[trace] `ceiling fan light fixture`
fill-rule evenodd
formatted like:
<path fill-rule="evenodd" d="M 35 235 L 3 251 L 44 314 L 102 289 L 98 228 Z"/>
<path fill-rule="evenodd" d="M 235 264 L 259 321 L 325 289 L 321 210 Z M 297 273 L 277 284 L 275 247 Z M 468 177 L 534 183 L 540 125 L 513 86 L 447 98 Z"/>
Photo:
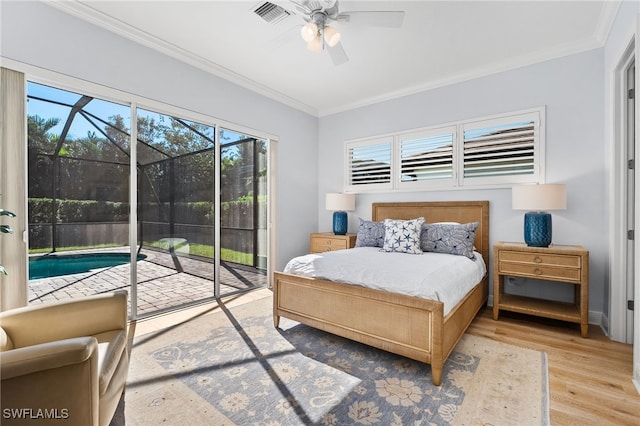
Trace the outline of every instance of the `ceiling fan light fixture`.
<path fill-rule="evenodd" d="M 328 46 L 333 47 L 339 43 L 341 36 L 341 34 L 334 28 L 330 26 L 325 26 L 324 31 L 324 39 Z"/>
<path fill-rule="evenodd" d="M 312 42 L 317 35 L 318 31 L 318 25 L 313 22 L 307 22 L 301 29 L 301 35 L 302 39 L 308 43 Z"/>
<path fill-rule="evenodd" d="M 312 52 L 316 53 L 321 52 L 323 48 L 322 44 L 322 40 L 319 34 L 313 39 L 307 43 L 307 49 Z"/>

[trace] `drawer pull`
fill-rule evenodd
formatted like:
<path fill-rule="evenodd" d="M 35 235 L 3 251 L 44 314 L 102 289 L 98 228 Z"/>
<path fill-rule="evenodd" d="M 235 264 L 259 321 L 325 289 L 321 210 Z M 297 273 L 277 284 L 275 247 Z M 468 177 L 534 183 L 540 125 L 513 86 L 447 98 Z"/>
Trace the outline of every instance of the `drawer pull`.
<path fill-rule="evenodd" d="M 540 275 L 542 274 L 542 270 L 541 270 L 538 268 L 537 267 L 534 271 L 534 272 L 536 275 Z"/>
<path fill-rule="evenodd" d="M 534 262 L 537 263 L 542 263 L 543 259 L 541 257 L 537 256 L 534 258 Z"/>

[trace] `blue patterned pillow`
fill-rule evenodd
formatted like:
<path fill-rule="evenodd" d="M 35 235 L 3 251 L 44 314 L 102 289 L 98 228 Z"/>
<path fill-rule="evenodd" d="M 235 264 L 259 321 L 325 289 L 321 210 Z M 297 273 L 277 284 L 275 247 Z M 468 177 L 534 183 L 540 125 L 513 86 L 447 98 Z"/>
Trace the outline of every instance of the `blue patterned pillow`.
<path fill-rule="evenodd" d="M 420 243 L 422 251 L 461 255 L 475 259 L 474 248 L 474 243 L 477 229 L 480 222 L 471 222 L 473 223 L 461 224 L 447 223 L 425 224 L 420 239 Z"/>
<path fill-rule="evenodd" d="M 355 247 L 383 247 L 385 231 L 384 224 L 383 222 L 366 221 L 362 219 L 359 219 L 359 226 L 357 234 Z"/>
<path fill-rule="evenodd" d="M 384 241 L 382 251 L 389 252 L 397 252 L 415 254 L 422 254 L 422 250 L 420 246 L 420 237 L 422 226 L 424 222 L 424 217 L 408 220 L 402 220 L 384 219 L 384 226 L 385 230 Z"/>

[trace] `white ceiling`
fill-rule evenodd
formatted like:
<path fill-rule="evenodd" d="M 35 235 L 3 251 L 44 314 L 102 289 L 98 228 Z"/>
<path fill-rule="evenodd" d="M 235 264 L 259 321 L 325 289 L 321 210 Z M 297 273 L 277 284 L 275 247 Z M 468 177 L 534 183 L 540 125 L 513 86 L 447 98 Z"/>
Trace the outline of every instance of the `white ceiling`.
<path fill-rule="evenodd" d="M 354 23 L 338 23 L 334 25 L 342 34 L 342 44 L 350 60 L 338 67 L 333 64 L 327 52 L 315 53 L 308 51 L 299 33 L 304 21 L 299 11 L 287 0 L 270 0 L 296 13 L 275 24 L 268 23 L 253 12 L 265 0 L 205 1 L 100 1 L 75 0 L 51 2 L 53 6 L 224 78 L 312 114 L 320 116 L 460 81 L 602 46 L 619 6 L 618 1 L 416 1 L 339 1 L 340 12 L 367 10 L 404 10 L 406 15 L 400 29 L 358 26 Z"/>

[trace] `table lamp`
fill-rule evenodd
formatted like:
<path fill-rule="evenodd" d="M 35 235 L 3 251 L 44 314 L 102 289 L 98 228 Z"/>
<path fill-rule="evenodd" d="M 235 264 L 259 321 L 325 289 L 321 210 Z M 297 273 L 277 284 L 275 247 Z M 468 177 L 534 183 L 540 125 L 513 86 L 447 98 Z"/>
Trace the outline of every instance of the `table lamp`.
<path fill-rule="evenodd" d="M 336 235 L 344 235 L 347 233 L 348 225 L 348 220 L 347 211 L 351 211 L 355 210 L 355 194 L 335 193 L 326 193 L 326 209 L 334 211 L 333 216 L 333 233 Z"/>
<path fill-rule="evenodd" d="M 545 212 L 549 210 L 562 210 L 566 209 L 566 189 L 564 184 L 539 184 L 537 185 L 521 185 L 512 187 L 512 209 L 517 210 L 527 210 L 524 219 L 524 239 L 527 245 L 531 247 L 547 247 L 551 244 L 552 238 L 552 214 Z"/>

